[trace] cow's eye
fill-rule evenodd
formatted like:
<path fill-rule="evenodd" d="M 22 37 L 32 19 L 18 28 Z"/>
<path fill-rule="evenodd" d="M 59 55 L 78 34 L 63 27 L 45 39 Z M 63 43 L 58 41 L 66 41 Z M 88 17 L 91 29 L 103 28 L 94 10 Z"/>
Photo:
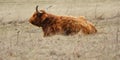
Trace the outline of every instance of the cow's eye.
<path fill-rule="evenodd" d="M 33 17 L 37 16 L 35 15 L 34 13 Z"/>

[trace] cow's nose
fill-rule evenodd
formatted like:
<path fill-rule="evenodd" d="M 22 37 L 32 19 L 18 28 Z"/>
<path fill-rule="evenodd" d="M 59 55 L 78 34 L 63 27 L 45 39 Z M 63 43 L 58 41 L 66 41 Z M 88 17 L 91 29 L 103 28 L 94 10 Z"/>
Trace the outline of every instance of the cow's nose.
<path fill-rule="evenodd" d="M 29 21 L 30 22 L 34 21 L 30 18 Z"/>

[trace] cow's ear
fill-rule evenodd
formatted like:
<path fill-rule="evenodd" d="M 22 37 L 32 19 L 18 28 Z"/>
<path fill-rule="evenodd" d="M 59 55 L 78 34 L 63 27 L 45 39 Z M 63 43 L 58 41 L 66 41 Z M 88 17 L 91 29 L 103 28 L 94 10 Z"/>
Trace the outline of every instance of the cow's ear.
<path fill-rule="evenodd" d="M 40 10 L 41 13 L 46 13 L 46 11 L 44 10 Z"/>
<path fill-rule="evenodd" d="M 49 16 L 47 14 L 43 14 L 41 17 L 42 21 L 43 21 Z"/>

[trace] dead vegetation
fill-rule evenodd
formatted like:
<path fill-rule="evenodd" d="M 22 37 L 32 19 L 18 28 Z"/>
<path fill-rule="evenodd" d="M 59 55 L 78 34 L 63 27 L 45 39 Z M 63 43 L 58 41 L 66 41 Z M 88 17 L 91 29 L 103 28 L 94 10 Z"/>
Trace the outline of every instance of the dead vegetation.
<path fill-rule="evenodd" d="M 119 6 L 119 2 L 114 2 L 110 3 L 109 1 L 109 5 L 107 5 L 103 3 L 98 3 L 98 5 L 96 2 L 91 4 L 85 3 L 83 4 L 78 2 L 81 0 L 77 0 L 74 2 L 74 4 L 72 0 L 69 0 L 69 2 L 65 3 L 63 0 L 54 2 L 54 1 L 55 0 L 51 0 L 53 1 L 49 3 L 55 2 L 54 3 L 52 7 L 47 10 L 48 12 L 58 14 L 65 15 L 82 16 L 80 15 L 84 16 L 84 12 L 86 12 L 86 14 L 85 14 L 91 22 L 96 25 L 98 32 L 97 34 L 90 35 L 78 34 L 80 35 L 68 36 L 56 35 L 52 37 L 48 37 L 46 38 L 42 37 L 43 35 L 43 31 L 42 33 L 41 28 L 38 28 L 28 23 L 28 19 L 24 18 L 23 19 L 23 20 L 17 20 L 20 18 L 21 19 L 21 17 L 30 17 L 29 14 L 30 16 L 33 12 L 36 5 L 36 4 L 41 6 L 41 8 L 52 5 L 45 1 L 43 3 L 42 1 L 39 3 L 27 3 L 22 5 L 22 3 L 20 6 L 19 2 L 20 1 L 16 2 L 15 1 L 16 7 L 15 6 L 10 9 L 6 8 L 9 7 L 10 7 L 14 5 L 14 3 L 2 3 L 0 5 L 1 6 L 0 11 L 1 9 L 0 16 L 1 14 L 0 21 L 0 60 L 119 60 L 120 58 L 120 51 L 119 47 L 120 47 L 119 43 L 120 39 L 120 21 Z M 8 9 L 11 13 L 11 15 L 7 15 Z M 99 13 L 100 9 L 101 10 L 104 9 L 100 14 Z M 116 10 L 119 12 L 114 13 L 114 10 Z M 111 13 L 109 17 L 108 15 L 109 15 L 108 12 Z M 7 21 L 8 17 L 10 21 Z M 3 9 L 7 9 L 5 10 L 3 12 Z M 69 3 L 73 3 L 71 6 L 71 4 L 70 4 Z M 17 12 L 17 14 L 13 14 Z M 1 0 L 1 1 L 5 2 L 2 0 Z M 20 17 L 19 18 L 15 18 L 18 17 Z M 5 14 L 6 12 L 6 16 Z"/>

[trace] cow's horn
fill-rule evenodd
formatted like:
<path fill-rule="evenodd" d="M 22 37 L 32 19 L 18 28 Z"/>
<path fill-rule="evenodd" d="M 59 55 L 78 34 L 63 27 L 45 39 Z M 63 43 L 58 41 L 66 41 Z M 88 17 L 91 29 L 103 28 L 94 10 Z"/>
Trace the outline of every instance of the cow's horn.
<path fill-rule="evenodd" d="M 39 14 L 38 8 L 38 4 L 36 7 L 36 12 L 38 12 Z"/>

